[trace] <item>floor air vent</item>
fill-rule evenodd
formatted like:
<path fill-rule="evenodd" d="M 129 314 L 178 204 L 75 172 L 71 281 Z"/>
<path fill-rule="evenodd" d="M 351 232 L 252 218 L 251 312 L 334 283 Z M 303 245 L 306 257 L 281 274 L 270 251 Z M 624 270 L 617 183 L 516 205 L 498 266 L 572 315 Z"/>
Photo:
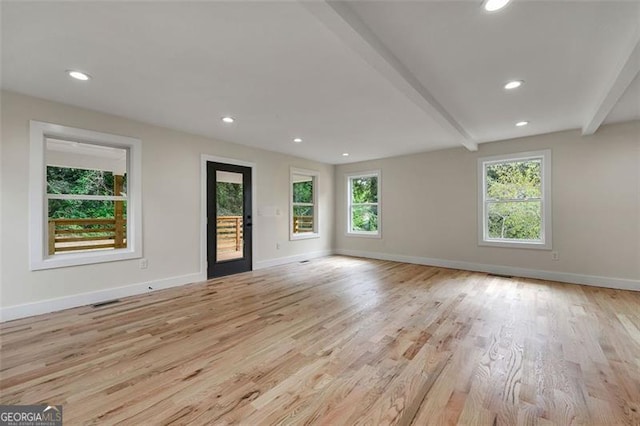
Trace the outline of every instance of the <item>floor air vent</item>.
<path fill-rule="evenodd" d="M 114 299 L 116 300 L 111 300 L 94 304 L 90 305 L 94 308 L 97 308 L 113 304 L 118 303 L 121 301 L 118 299 Z"/>
<path fill-rule="evenodd" d="M 507 275 L 496 274 L 492 273 L 488 273 L 487 275 L 489 276 L 505 278 L 514 278 L 513 276 Z"/>

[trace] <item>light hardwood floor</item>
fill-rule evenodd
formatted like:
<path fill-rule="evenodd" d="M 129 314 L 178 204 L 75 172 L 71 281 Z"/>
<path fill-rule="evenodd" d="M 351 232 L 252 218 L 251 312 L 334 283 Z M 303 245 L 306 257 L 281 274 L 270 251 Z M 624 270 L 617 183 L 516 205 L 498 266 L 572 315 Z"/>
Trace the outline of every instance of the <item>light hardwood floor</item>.
<path fill-rule="evenodd" d="M 97 308 L 85 307 L 1 324 L 1 404 L 63 403 L 65 424 L 278 424 L 449 424 L 484 425 L 549 424 L 640 425 L 640 293 L 603 289 L 406 264 L 335 256 L 263 270 L 121 300 L 119 304 Z"/>

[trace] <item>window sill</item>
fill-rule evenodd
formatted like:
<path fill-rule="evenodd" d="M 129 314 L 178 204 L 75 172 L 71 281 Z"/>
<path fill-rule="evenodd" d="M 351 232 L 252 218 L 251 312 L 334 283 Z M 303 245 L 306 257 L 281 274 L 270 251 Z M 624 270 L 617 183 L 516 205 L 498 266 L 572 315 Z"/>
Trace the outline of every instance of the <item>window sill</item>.
<path fill-rule="evenodd" d="M 294 234 L 290 235 L 290 241 L 313 239 L 320 238 L 320 234 L 318 233 L 305 233 L 301 234 Z"/>
<path fill-rule="evenodd" d="M 345 235 L 348 237 L 370 238 L 377 239 L 381 239 L 382 237 L 380 232 L 375 233 L 371 232 L 347 232 Z"/>
<path fill-rule="evenodd" d="M 478 243 L 479 246 L 490 247 L 510 248 L 523 249 L 546 250 L 552 250 L 552 247 L 550 243 L 540 242 L 541 243 L 529 242 L 521 242 L 501 240 L 483 240 Z"/>
<path fill-rule="evenodd" d="M 30 268 L 33 271 L 85 265 L 117 261 L 134 259 L 143 257 L 140 252 L 129 249 L 117 249 L 117 250 L 88 252 L 82 253 L 73 253 L 57 254 L 41 260 L 36 260 L 31 263 Z"/>

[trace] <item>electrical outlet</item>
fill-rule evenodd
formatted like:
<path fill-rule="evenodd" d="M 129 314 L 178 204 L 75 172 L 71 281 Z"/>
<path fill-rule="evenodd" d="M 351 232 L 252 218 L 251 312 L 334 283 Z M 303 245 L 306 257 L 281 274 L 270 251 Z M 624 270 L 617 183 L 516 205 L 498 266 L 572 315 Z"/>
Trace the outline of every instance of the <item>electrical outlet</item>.
<path fill-rule="evenodd" d="M 148 260 L 145 258 L 141 259 L 140 260 L 139 265 L 140 269 L 147 269 L 148 265 Z"/>
<path fill-rule="evenodd" d="M 276 243 L 276 249 L 279 250 L 280 248 L 280 243 Z"/>
<path fill-rule="evenodd" d="M 559 252 L 555 251 L 554 250 L 551 254 L 553 262 L 554 261 L 558 261 L 560 260 L 559 256 Z"/>

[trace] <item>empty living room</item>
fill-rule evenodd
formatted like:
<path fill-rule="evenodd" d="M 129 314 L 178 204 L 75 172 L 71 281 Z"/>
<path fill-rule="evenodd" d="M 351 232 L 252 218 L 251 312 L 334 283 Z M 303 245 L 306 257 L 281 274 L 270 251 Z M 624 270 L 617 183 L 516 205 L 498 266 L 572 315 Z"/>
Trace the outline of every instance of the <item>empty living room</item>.
<path fill-rule="evenodd" d="M 0 9 L 0 425 L 451 425 L 640 425 L 640 0 L 435 0 L 129 1 L 1 0 Z"/>

